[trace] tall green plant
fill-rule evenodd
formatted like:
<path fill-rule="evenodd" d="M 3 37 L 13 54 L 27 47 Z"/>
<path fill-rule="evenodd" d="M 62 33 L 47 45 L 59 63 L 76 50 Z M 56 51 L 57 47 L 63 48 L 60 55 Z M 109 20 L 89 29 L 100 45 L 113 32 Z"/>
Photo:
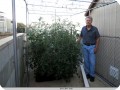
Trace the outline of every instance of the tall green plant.
<path fill-rule="evenodd" d="M 36 24 L 37 28 L 34 26 L 29 32 L 28 37 L 30 45 L 30 53 L 31 68 L 34 69 L 35 77 L 36 75 L 43 76 L 53 76 L 57 79 L 58 79 L 62 78 L 66 80 L 70 79 L 76 71 L 77 69 L 77 65 L 79 64 L 79 60 L 77 58 L 80 50 L 79 46 L 76 42 L 75 38 L 76 34 L 75 25 L 69 22 L 67 24 L 64 20 L 64 22 L 57 22 L 50 25 L 49 25 L 44 22 L 44 26 L 43 23 L 42 25 L 43 21 L 39 21 L 37 25 Z M 45 27 L 46 26 L 48 27 Z"/>

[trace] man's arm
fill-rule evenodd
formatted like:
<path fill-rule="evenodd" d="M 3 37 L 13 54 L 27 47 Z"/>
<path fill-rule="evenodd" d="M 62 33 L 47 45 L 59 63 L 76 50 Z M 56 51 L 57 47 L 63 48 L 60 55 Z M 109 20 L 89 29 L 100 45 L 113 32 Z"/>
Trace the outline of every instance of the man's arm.
<path fill-rule="evenodd" d="M 83 31 L 83 27 L 81 31 L 81 32 L 79 36 L 78 38 L 77 36 L 76 42 L 79 43 L 80 43 L 81 40 L 83 36 L 82 31 Z"/>
<path fill-rule="evenodd" d="M 100 38 L 101 37 L 97 38 L 96 42 L 96 46 L 94 50 L 95 55 L 96 54 L 99 46 Z"/>

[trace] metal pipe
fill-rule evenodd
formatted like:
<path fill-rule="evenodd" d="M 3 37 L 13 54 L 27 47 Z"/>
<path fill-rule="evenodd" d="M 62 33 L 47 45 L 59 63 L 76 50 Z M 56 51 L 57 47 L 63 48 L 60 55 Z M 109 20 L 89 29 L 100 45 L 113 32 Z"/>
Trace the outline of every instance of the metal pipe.
<path fill-rule="evenodd" d="M 80 0 L 71 0 L 69 1 L 81 2 L 85 3 L 89 3 L 102 4 L 107 4 L 107 1 L 106 3 L 104 2 L 100 2 L 90 1 L 86 1 L 82 0 L 84 1 Z"/>
<path fill-rule="evenodd" d="M 31 13 L 38 12 L 44 12 L 47 13 L 45 12 L 55 13 L 54 11 L 47 11 L 35 10 L 30 10 L 29 8 L 29 12 L 33 12 Z M 56 13 L 66 13 L 71 14 L 75 14 L 72 12 L 57 12 L 56 10 Z M 76 13 L 77 13 L 77 12 L 76 11 Z"/>
<path fill-rule="evenodd" d="M 26 31 L 27 31 L 27 4 L 26 4 L 26 0 L 23 1 L 25 2 L 25 6 L 26 6 L 26 26 L 25 26 L 25 34 L 26 34 Z M 26 37 L 25 37 L 25 40 L 26 40 Z M 25 36 L 27 36 L 25 35 Z"/>
<path fill-rule="evenodd" d="M 80 9 L 85 10 L 87 9 L 81 8 L 71 8 L 60 6 L 62 7 L 53 6 L 43 5 L 31 4 L 27 4 L 30 6 L 38 6 L 45 7 L 58 8 L 65 9 L 63 8 L 68 9 Z"/>
<path fill-rule="evenodd" d="M 28 14 L 33 14 L 44 15 L 49 15 L 47 16 L 52 15 L 54 16 L 55 14 L 48 14 L 36 13 L 30 13 Z M 71 15 L 72 14 L 68 15 L 56 14 L 57 17 L 58 16 L 73 16 Z"/>
<path fill-rule="evenodd" d="M 28 45 L 27 38 L 28 28 L 27 30 L 28 24 L 28 13 L 27 2 L 26 4 L 26 58 L 27 70 L 27 86 L 29 86 L 29 73 L 28 60 Z"/>
<path fill-rule="evenodd" d="M 19 79 L 18 70 L 19 72 L 18 67 L 18 62 L 17 49 L 17 40 L 16 33 L 17 35 L 16 26 L 16 18 L 15 5 L 15 0 L 12 0 L 12 13 L 13 27 L 13 38 L 14 52 L 14 58 L 15 72 L 15 83 L 17 88 L 19 85 Z"/>
<path fill-rule="evenodd" d="M 26 79 L 27 77 L 26 84 L 28 88 L 29 85 L 29 73 L 28 60 L 28 50 L 27 37 L 27 33 L 28 21 L 28 6 L 27 8 L 28 5 L 26 1 L 27 0 L 24 0 L 26 7 L 26 22 L 25 33 L 26 45 L 26 55 L 25 53 L 26 57 L 25 55 L 26 65 L 26 72 L 27 76 Z"/>

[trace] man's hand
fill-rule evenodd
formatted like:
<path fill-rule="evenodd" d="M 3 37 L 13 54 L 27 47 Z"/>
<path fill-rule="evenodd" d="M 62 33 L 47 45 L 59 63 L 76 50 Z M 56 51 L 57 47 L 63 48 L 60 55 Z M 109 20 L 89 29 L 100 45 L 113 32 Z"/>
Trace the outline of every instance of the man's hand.
<path fill-rule="evenodd" d="M 94 49 L 94 54 L 98 53 L 97 52 L 97 48 Z"/>
<path fill-rule="evenodd" d="M 81 37 L 78 37 L 76 40 L 77 43 L 80 43 Z"/>
<path fill-rule="evenodd" d="M 98 50 L 100 39 L 99 37 L 96 41 L 96 46 L 94 50 L 95 55 L 96 54 Z"/>

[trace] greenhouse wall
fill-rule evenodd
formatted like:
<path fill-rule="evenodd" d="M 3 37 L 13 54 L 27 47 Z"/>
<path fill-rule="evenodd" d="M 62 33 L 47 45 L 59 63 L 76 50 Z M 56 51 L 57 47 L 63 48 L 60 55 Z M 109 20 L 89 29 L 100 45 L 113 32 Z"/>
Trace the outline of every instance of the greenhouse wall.
<path fill-rule="evenodd" d="M 15 69 L 14 62 L 15 64 L 14 59 L 14 54 L 13 50 L 14 50 L 13 40 L 13 36 L 11 36 L 0 40 L 0 85 L 4 87 L 15 87 Z M 22 84 L 22 80 L 24 79 L 22 79 L 24 75 L 24 65 L 23 52 L 24 38 L 24 34 L 21 33 L 17 35 L 17 47 L 18 63 L 18 70 L 19 68 L 18 73 L 19 71 L 18 75 L 19 75 L 18 77 L 20 87 Z"/>
<path fill-rule="evenodd" d="M 112 84 L 116 86 L 118 86 L 120 83 L 120 27 L 119 23 L 120 19 L 120 6 L 117 2 L 103 7 L 102 7 L 92 10 L 91 14 L 90 14 L 93 18 L 93 25 L 97 26 L 99 30 L 101 36 L 100 39 L 100 43 L 99 50 L 97 54 L 96 67 L 96 71 L 99 75 Z M 94 7 L 98 6 L 98 4 L 94 6 Z M 99 0 L 99 2 L 102 1 L 104 0 Z"/>

